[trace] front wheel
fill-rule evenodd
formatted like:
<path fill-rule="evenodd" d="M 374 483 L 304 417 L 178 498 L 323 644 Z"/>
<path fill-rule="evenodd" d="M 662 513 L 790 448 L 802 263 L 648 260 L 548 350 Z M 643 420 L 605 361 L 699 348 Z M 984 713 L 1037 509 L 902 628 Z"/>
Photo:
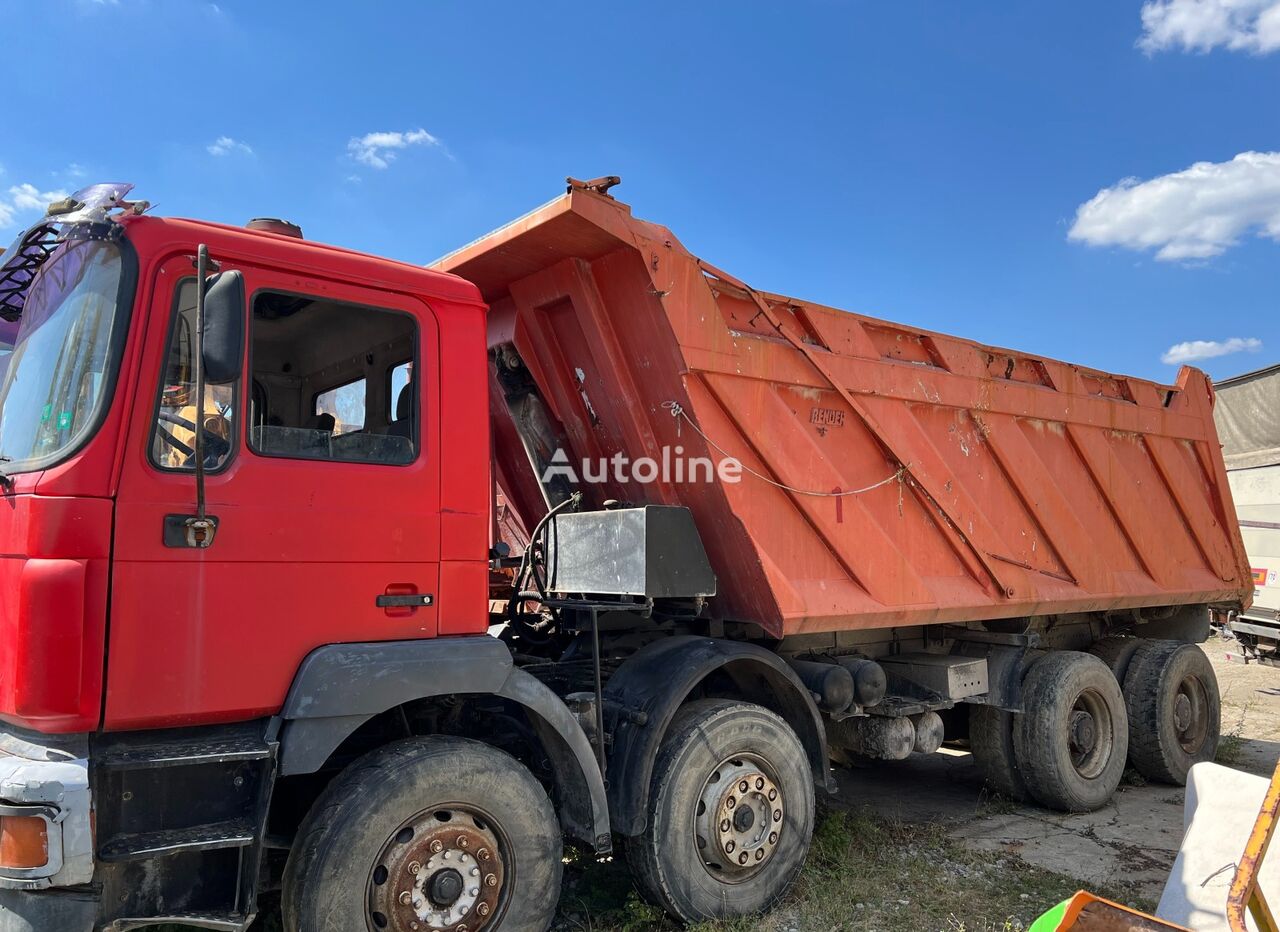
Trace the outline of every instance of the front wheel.
<path fill-rule="evenodd" d="M 652 778 L 646 830 L 640 837 L 625 839 L 625 850 L 642 895 L 681 921 L 692 922 L 757 914 L 770 908 L 787 892 L 801 869 L 811 841 L 814 822 L 814 778 L 805 749 L 790 727 L 777 715 L 757 705 L 725 700 L 699 700 L 684 707 L 673 721 L 659 751 Z"/>
<path fill-rule="evenodd" d="M 283 905 L 285 928 L 291 932 L 520 932 L 546 929 L 554 918 L 562 870 L 562 838 L 555 814 L 545 791 L 524 766 L 504 752 L 475 741 L 450 737 L 410 738 L 369 753 L 337 777 L 317 801 L 301 827 L 285 871 Z"/>

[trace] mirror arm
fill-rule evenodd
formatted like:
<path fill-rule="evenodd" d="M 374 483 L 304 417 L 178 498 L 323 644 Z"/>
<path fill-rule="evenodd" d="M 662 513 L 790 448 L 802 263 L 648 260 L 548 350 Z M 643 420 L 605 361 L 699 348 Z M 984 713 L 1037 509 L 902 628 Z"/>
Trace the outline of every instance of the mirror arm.
<path fill-rule="evenodd" d="M 195 520 L 201 523 L 201 529 L 207 526 L 205 487 L 204 437 L 205 429 L 205 382 L 204 359 L 205 317 L 205 297 L 209 262 L 207 245 L 201 244 L 198 248 L 196 265 L 197 269 L 196 334 L 194 358 L 196 382 L 196 414 L 193 446 L 194 450 L 197 503 Z"/>

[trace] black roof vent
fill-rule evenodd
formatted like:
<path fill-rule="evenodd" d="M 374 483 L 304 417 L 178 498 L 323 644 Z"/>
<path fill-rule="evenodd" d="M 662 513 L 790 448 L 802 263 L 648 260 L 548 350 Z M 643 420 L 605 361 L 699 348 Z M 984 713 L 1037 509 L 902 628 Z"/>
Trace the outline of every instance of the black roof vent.
<path fill-rule="evenodd" d="M 262 232 L 274 233 L 299 239 L 303 239 L 302 229 L 296 224 L 289 221 L 273 218 L 254 218 L 245 225 L 247 229 Z"/>

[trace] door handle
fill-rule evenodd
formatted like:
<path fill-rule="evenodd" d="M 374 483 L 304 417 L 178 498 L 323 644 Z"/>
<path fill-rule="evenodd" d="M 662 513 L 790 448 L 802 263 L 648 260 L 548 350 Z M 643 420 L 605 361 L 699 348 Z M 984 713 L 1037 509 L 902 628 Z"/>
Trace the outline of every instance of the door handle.
<path fill-rule="evenodd" d="M 412 594 L 384 594 L 376 596 L 376 606 L 383 608 L 415 608 L 433 605 L 433 594 L 427 593 L 414 593 Z"/>

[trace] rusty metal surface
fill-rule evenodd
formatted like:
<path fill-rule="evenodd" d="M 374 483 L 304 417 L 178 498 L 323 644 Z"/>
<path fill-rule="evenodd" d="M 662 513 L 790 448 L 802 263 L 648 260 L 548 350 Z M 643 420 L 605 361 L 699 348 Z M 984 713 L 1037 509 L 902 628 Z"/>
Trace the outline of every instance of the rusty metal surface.
<path fill-rule="evenodd" d="M 1280 932 L 1280 927 L 1258 883 L 1258 875 L 1280 820 L 1280 763 L 1278 763 L 1256 821 L 1237 867 L 1228 896 L 1227 907 L 1228 922 L 1233 932 L 1247 932 L 1246 912 L 1251 914 L 1259 932 Z"/>
<path fill-rule="evenodd" d="M 1184 367 L 1173 386 L 1106 373 L 757 291 L 692 255 L 663 227 L 640 220 L 595 182 L 572 184 L 567 194 L 436 263 L 476 283 L 491 304 L 490 346 L 513 345 L 536 383 L 572 462 L 622 454 L 660 458 L 664 448 L 718 461 L 728 452 L 747 469 L 738 483 L 606 482 L 585 488 L 589 506 L 608 499 L 690 507 L 721 582 L 714 608 L 721 617 L 758 622 L 773 635 L 1171 604 L 1246 601 L 1252 589 L 1212 418 L 1212 388 L 1201 371 Z M 498 482 L 526 528 L 546 511 L 505 407 L 493 406 Z"/>
<path fill-rule="evenodd" d="M 1081 890 L 1072 899 L 1062 920 L 1056 928 L 1062 932 L 1069 930 L 1073 932 L 1191 932 L 1183 927 L 1134 910 Z"/>

